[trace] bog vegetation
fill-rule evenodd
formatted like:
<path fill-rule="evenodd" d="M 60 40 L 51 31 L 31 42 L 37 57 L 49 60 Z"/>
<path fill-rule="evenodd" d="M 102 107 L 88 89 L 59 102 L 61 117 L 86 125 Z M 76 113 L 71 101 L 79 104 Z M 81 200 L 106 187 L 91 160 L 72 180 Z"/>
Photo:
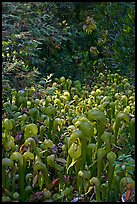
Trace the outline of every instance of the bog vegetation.
<path fill-rule="evenodd" d="M 94 202 L 103 202 L 134 201 L 135 189 L 135 94 L 134 80 L 135 58 L 134 52 L 135 40 L 135 4 L 131 2 L 63 2 L 2 2 L 2 83 L 3 87 L 2 94 L 2 188 L 3 192 L 2 201 L 43 202 L 77 202 L 81 201 Z"/>

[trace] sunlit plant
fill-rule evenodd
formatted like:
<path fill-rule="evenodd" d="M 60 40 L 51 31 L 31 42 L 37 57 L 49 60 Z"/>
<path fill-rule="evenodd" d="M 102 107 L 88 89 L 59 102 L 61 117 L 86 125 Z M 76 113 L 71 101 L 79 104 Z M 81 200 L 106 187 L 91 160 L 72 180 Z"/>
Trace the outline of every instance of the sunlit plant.
<path fill-rule="evenodd" d="M 122 78 L 115 74 L 108 74 L 107 76 L 100 74 L 98 81 L 91 89 L 84 86 L 77 79 L 74 84 L 71 80 L 64 77 L 57 79 L 52 84 L 47 87 L 37 86 L 18 91 L 12 90 L 9 93 L 9 98 L 3 102 L 5 114 L 2 119 L 2 181 L 3 188 L 8 192 L 13 185 L 11 193 L 3 193 L 2 201 L 11 200 L 20 201 L 28 201 L 37 196 L 38 199 L 44 201 L 70 202 L 72 199 L 77 200 L 77 195 L 82 199 L 83 195 L 85 199 L 101 202 L 119 200 L 122 193 L 134 191 L 134 182 L 135 178 L 134 174 L 135 168 L 134 154 L 135 136 L 135 116 L 134 109 L 135 103 L 134 89 L 129 90 L 129 85 L 127 80 Z M 94 191 L 95 197 L 91 199 L 90 193 Z M 107 80 L 107 85 L 103 82 L 101 80 Z"/>

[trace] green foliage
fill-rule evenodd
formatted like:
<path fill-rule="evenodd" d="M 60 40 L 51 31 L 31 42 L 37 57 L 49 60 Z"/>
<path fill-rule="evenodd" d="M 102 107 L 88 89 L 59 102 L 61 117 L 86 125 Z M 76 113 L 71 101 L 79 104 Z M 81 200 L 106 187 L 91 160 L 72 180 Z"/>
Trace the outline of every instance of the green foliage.
<path fill-rule="evenodd" d="M 135 33 L 134 16 L 135 14 L 134 3 L 128 3 L 124 2 L 120 3 L 115 2 L 113 3 L 92 3 L 70 2 L 66 3 L 54 2 L 32 2 L 19 4 L 19 2 L 3 2 L 3 13 L 2 17 L 3 23 L 3 61 L 6 62 L 6 70 L 8 66 L 6 61 L 13 63 L 20 60 L 24 62 L 27 70 L 32 71 L 35 66 L 42 75 L 47 75 L 54 72 L 55 77 L 60 77 L 63 75 L 66 77 L 71 76 L 72 79 L 79 79 L 84 77 L 88 80 L 100 72 L 103 72 L 107 69 L 117 71 L 124 75 L 130 73 L 130 77 L 134 78 L 134 45 Z"/>
<path fill-rule="evenodd" d="M 128 75 L 134 78 L 135 62 L 135 57 L 134 53 L 135 47 L 135 6 L 134 2 L 128 3 L 130 2 L 107 2 L 105 3 L 99 3 L 94 6 L 93 11 L 95 14 L 95 18 L 98 23 L 99 24 L 97 24 L 99 32 L 101 30 L 107 31 L 107 36 L 106 34 L 107 41 L 104 46 L 104 51 L 106 55 L 107 59 L 106 60 L 106 64 L 108 68 L 115 72 L 115 71 L 119 71 L 122 75 L 128 74 L 129 71 L 131 73 Z M 108 22 L 106 23 L 103 22 Z"/>
<path fill-rule="evenodd" d="M 48 51 L 49 47 L 52 49 L 60 45 L 61 41 L 65 39 L 60 32 L 58 28 L 58 20 L 54 16 L 54 12 L 56 8 L 56 3 L 50 3 L 46 2 L 42 3 L 38 2 L 34 3 L 32 2 L 20 4 L 19 2 L 14 2 L 12 3 L 3 3 L 3 39 L 7 41 L 10 39 L 11 53 L 10 55 L 17 52 L 21 59 L 25 60 L 25 64 L 29 66 L 27 70 L 31 70 L 33 66 L 39 67 L 40 71 L 41 65 L 44 73 L 44 66 L 46 63 L 48 56 Z M 38 55 L 41 48 L 43 52 L 47 52 L 44 59 Z M 41 43 L 44 45 L 40 48 Z M 10 12 L 10 17 L 9 15 Z"/>
<path fill-rule="evenodd" d="M 92 88 L 83 85 L 77 80 L 73 83 L 71 80 L 64 77 L 52 81 L 50 77 L 42 79 L 41 83 L 35 83 L 32 87 L 17 91 L 10 87 L 7 92 L 4 88 L 3 95 L 2 134 L 2 173 L 3 177 L 2 182 L 4 190 L 3 195 L 3 200 L 14 200 L 27 202 L 31 202 L 36 195 L 38 201 L 43 201 L 48 202 L 49 197 L 52 201 L 69 202 L 73 200 L 77 195 L 87 201 L 121 201 L 120 195 L 124 192 L 128 192 L 128 187 L 130 184 L 130 191 L 134 192 L 134 183 L 135 159 L 134 145 L 135 131 L 133 130 L 135 119 L 135 103 L 134 86 L 127 82 L 127 78 L 124 78 L 117 74 L 110 73 L 106 76 L 102 73 L 100 73 L 95 84 L 92 84 Z M 91 199 L 91 195 L 94 185 L 96 190 L 94 190 L 95 197 Z M 115 197 L 111 196 L 115 191 Z M 48 194 L 44 193 L 47 189 Z"/>
<path fill-rule="evenodd" d="M 125 197 L 127 202 L 135 191 L 135 115 L 134 58 L 135 20 L 135 2 L 29 2 L 2 2 L 2 81 L 3 85 L 2 98 L 2 184 L 3 190 L 2 201 L 20 202 L 75 202 L 79 201 L 96 202 L 118 202 Z"/>

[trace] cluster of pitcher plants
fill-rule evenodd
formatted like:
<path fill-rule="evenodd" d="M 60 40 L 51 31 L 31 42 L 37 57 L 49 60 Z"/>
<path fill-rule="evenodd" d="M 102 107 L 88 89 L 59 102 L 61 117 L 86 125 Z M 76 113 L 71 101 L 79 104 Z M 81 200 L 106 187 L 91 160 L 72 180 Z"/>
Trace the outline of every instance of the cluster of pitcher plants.
<path fill-rule="evenodd" d="M 47 83 L 43 80 L 29 88 L 27 87 L 23 90 L 16 91 L 9 86 L 3 86 L 2 99 L 3 97 L 2 118 L 2 191 L 3 189 L 2 201 L 43 202 L 69 202 L 88 201 L 93 202 L 120 201 L 124 192 L 126 195 L 126 200 L 134 193 L 135 187 L 135 177 L 134 173 L 135 169 L 135 154 L 134 150 L 135 146 L 135 93 L 134 86 L 131 85 L 127 78 L 124 78 L 117 74 L 108 73 L 107 75 L 100 73 L 96 80 L 86 85 L 82 85 L 78 80 L 74 82 L 64 77 L 59 78 L 55 78 L 53 82 Z"/>

